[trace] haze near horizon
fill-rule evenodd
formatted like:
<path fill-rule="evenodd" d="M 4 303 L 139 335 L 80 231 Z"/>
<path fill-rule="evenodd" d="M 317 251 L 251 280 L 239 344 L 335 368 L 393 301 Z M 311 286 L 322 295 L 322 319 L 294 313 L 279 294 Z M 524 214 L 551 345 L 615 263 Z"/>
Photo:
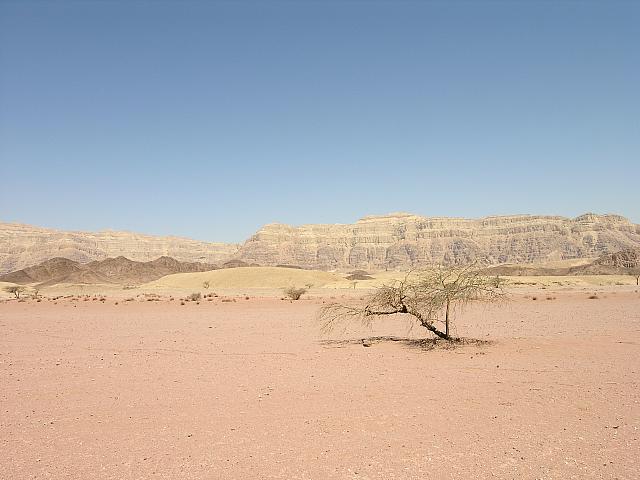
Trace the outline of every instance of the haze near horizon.
<path fill-rule="evenodd" d="M 639 161 L 640 64 L 636 50 L 640 40 L 640 4 L 632 2 L 112 2 L 5 2 L 0 4 L 0 156 L 4 167 L 0 191 L 0 220 L 68 230 L 122 230 L 232 242 L 243 241 L 264 223 L 351 223 L 362 216 L 402 211 L 429 216 L 475 217 L 522 213 L 576 216 L 589 211 L 621 214 L 640 224 Z"/>

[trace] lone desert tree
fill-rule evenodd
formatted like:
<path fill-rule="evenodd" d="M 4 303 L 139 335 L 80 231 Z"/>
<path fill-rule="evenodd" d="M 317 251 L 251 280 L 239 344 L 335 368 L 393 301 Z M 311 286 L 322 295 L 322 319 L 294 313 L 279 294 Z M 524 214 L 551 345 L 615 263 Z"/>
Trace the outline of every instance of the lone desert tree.
<path fill-rule="evenodd" d="M 358 319 L 368 325 L 372 318 L 399 314 L 411 316 L 422 326 L 438 337 L 447 340 L 455 340 L 451 334 L 452 321 L 455 311 L 474 301 L 499 301 L 505 297 L 503 282 L 499 277 L 485 275 L 475 264 L 464 266 L 440 266 L 417 272 L 410 272 L 403 281 L 398 281 L 391 285 L 382 286 L 366 297 L 363 305 L 353 306 L 333 303 L 322 308 L 319 314 L 324 331 L 330 331 L 339 321 Z"/>

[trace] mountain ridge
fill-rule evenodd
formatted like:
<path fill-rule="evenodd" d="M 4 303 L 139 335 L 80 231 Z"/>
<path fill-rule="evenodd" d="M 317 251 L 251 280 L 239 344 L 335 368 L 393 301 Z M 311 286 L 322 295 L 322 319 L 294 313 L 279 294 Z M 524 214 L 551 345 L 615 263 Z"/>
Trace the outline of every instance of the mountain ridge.
<path fill-rule="evenodd" d="M 365 217 L 352 224 L 312 224 L 297 226 L 282 224 L 268 224 L 261 228 L 240 247 L 236 256 L 246 262 L 265 265 L 290 264 L 326 270 L 352 268 L 370 270 L 415 268 L 435 263 L 463 263 L 479 259 L 487 260 L 490 264 L 513 263 L 531 263 L 566 259 L 598 257 L 602 254 L 640 246 L 640 226 L 617 214 L 600 214 L 587 213 L 574 218 L 538 215 L 514 215 L 490 216 L 477 219 L 442 217 L 427 217 L 403 213 Z"/>
<path fill-rule="evenodd" d="M 217 266 L 200 263 L 181 262 L 169 257 L 164 256 L 149 262 L 139 262 L 131 260 L 123 256 L 119 256 L 83 264 L 63 257 L 56 257 L 32 266 L 0 276 L 0 281 L 18 284 L 38 284 L 43 286 L 61 283 L 94 284 L 98 283 L 111 284 L 135 284 L 149 282 L 170 274 L 202 272 L 217 269 Z"/>
<path fill-rule="evenodd" d="M 474 219 L 459 217 L 429 217 L 403 212 L 381 215 L 368 215 L 350 224 L 309 224 L 294 226 L 281 223 L 269 223 L 260 228 L 242 244 L 230 244 L 199 241 L 175 236 L 158 237 L 130 232 L 109 231 L 93 232 L 69 232 L 20 224 L 0 223 L 0 274 L 25 268 L 55 257 L 62 257 L 83 263 L 122 255 L 134 261 L 150 261 L 164 255 L 185 262 L 198 262 L 219 265 L 229 262 L 241 262 L 268 266 L 289 265 L 322 270 L 356 269 L 371 270 L 408 269 L 435 263 L 461 263 L 483 258 L 493 265 L 509 263 L 525 264 L 567 259 L 594 258 L 606 253 L 640 247 L 640 226 L 617 214 L 586 213 L 573 218 L 560 216 L 527 214 L 490 216 Z"/>
<path fill-rule="evenodd" d="M 140 233 L 105 230 L 98 232 L 67 231 L 15 223 L 0 223 L 0 274 L 15 271 L 36 265 L 51 258 L 62 257 L 82 263 L 121 256 L 136 261 L 151 261 L 163 256 L 170 257 L 182 262 L 197 262 L 211 264 L 219 264 L 229 259 L 238 250 L 239 244 L 231 244 L 200 241 L 176 236 L 154 236 Z"/>

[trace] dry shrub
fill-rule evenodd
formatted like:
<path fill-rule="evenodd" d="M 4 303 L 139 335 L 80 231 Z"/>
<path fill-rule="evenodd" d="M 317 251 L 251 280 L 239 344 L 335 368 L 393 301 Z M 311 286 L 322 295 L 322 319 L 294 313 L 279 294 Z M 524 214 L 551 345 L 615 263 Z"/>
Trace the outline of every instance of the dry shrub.
<path fill-rule="evenodd" d="M 283 293 L 291 300 L 299 300 L 303 294 L 307 292 L 307 288 L 297 288 L 294 286 L 292 286 L 286 289 L 285 289 Z"/>
<path fill-rule="evenodd" d="M 591 295 L 587 298 L 590 299 L 599 299 L 599 297 L 595 294 Z"/>
<path fill-rule="evenodd" d="M 187 296 L 186 300 L 191 301 L 199 301 L 202 297 L 201 293 L 197 292 L 195 293 L 193 293 L 188 296 Z"/>

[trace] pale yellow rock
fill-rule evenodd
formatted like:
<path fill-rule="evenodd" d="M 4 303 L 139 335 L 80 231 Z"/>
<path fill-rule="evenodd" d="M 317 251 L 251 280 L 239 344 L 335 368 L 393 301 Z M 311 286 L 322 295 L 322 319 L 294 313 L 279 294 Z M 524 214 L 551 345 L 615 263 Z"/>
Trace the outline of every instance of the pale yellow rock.
<path fill-rule="evenodd" d="M 181 261 L 221 264 L 231 259 L 267 266 L 292 265 L 313 269 L 346 271 L 360 269 L 369 271 L 406 270 L 436 263 L 462 263 L 482 258 L 493 264 L 524 264 L 596 257 L 626 249 L 640 248 L 640 226 L 632 223 L 622 216 L 586 214 L 573 219 L 564 217 L 527 215 L 497 216 L 476 219 L 428 217 L 399 213 L 381 216 L 368 216 L 352 224 L 325 224 L 294 226 L 279 224 L 267 224 L 242 245 L 205 242 L 176 237 L 157 237 L 126 232 L 67 232 L 24 225 L 0 223 L 0 274 L 21 269 L 54 257 L 63 257 L 82 262 L 120 256 L 139 261 L 149 261 L 165 255 Z"/>
<path fill-rule="evenodd" d="M 142 288 L 190 289 L 205 292 L 210 289 L 211 291 L 222 288 L 227 289 L 243 288 L 262 289 L 282 289 L 290 286 L 320 288 L 330 283 L 343 281 L 341 276 L 327 272 L 275 267 L 242 267 L 217 270 L 206 272 L 173 274 L 165 276 L 158 280 L 145 284 Z M 204 287 L 206 281 L 207 288 Z"/>
<path fill-rule="evenodd" d="M 167 256 L 183 261 L 217 264 L 227 259 L 237 251 L 239 245 L 231 244 L 203 242 L 179 237 L 159 237 L 134 233 L 113 231 L 91 232 L 70 232 L 11 223 L 0 223 L 0 274 L 22 269 L 55 257 L 62 257 L 84 263 L 95 260 L 124 256 L 131 260 L 142 261 L 154 260 L 162 256 Z"/>
<path fill-rule="evenodd" d="M 597 257 L 601 254 L 640 246 L 640 227 L 617 215 L 604 215 L 586 214 L 573 219 L 556 216 L 538 216 L 530 215 L 498 216 L 475 219 L 428 217 L 400 213 L 382 216 L 367 216 L 354 224 L 332 225 L 305 225 L 297 227 L 281 224 L 269 224 L 262 228 L 240 248 L 236 257 L 246 262 L 267 265 L 289 264 L 318 269 L 404 270 L 436 263 L 462 263 L 482 258 L 492 264 L 545 262 L 559 260 Z"/>

